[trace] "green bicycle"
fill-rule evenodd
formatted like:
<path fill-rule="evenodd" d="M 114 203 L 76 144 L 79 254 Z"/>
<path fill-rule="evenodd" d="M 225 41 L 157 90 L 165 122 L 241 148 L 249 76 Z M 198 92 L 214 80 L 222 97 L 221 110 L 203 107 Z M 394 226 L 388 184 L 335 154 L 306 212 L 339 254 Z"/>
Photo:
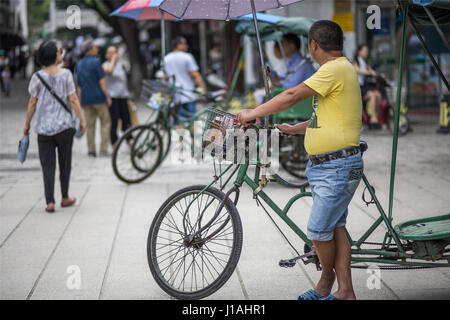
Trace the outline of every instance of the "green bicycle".
<path fill-rule="evenodd" d="M 158 80 L 144 80 L 142 90 L 141 99 L 153 112 L 150 116 L 147 123 L 129 128 L 121 137 L 115 145 L 112 157 L 112 165 L 114 174 L 122 181 L 129 184 L 138 183 L 142 182 L 150 176 L 166 158 L 171 148 L 172 140 L 172 130 L 176 130 L 181 128 L 187 130 L 192 138 L 194 137 L 194 125 L 196 121 L 201 120 L 207 109 L 203 108 L 192 116 L 182 109 L 177 112 L 178 107 L 174 99 L 176 95 L 186 96 L 188 94 L 193 92 L 179 88 L 169 82 Z M 208 105 L 216 103 L 220 97 L 221 92 L 212 93 L 204 95 L 202 101 L 206 101 Z M 184 141 L 178 145 L 181 148 L 189 148 L 193 153 L 194 145 L 189 141 Z M 184 150 L 177 150 L 182 154 Z"/>
<path fill-rule="evenodd" d="M 289 210 L 296 201 L 305 197 L 311 197 L 307 182 L 299 184 L 286 183 L 299 189 L 299 193 L 294 196 L 282 207 L 273 201 L 264 191 L 261 177 L 265 176 L 264 170 L 275 176 L 269 166 L 257 161 L 254 177 L 249 176 L 248 171 L 251 164 L 246 144 L 243 160 L 232 163 L 208 185 L 195 185 L 177 191 L 164 202 L 154 217 L 147 237 L 147 257 L 150 270 L 156 282 L 168 294 L 179 299 L 199 299 L 209 296 L 223 286 L 235 270 L 241 253 L 243 236 L 241 220 L 236 206 L 239 199 L 239 190 L 246 183 L 253 191 L 254 197 L 271 219 L 277 225 L 263 205 L 267 204 L 289 227 L 305 243 L 302 254 L 288 241 L 298 256 L 278 262 L 281 267 L 294 267 L 299 260 L 306 264 L 314 263 L 319 271 L 321 266 L 312 244 L 305 234 L 288 215 Z M 373 188 L 363 173 L 362 180 L 379 212 L 380 216 L 359 239 L 355 240 L 347 233 L 348 239 L 352 247 L 352 268 L 367 268 L 366 263 L 378 263 L 380 268 L 397 269 L 406 269 L 440 267 L 450 267 L 450 214 L 406 222 L 393 227 L 391 217 L 386 214 L 376 196 Z M 219 110 L 210 109 L 208 119 L 214 119 L 205 125 L 205 129 L 230 129 L 229 123 L 238 128 L 234 116 Z M 383 222 L 388 229 L 382 243 L 365 242 L 369 237 Z M 219 189 L 212 186 L 220 179 L 228 176 Z M 360 149 L 363 154 L 367 149 L 367 143 L 361 142 Z M 234 176 L 233 186 L 226 192 L 223 191 Z M 282 235 L 287 239 L 281 229 L 277 226 Z M 261 129 L 256 126 L 251 126 L 256 130 Z M 225 152 L 225 145 L 222 141 Z"/>

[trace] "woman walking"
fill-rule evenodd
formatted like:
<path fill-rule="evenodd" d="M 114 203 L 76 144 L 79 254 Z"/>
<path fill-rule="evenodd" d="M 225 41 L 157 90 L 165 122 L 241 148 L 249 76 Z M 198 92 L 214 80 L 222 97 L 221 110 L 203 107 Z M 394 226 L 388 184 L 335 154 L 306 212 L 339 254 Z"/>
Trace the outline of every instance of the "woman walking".
<path fill-rule="evenodd" d="M 38 136 L 38 150 L 43 173 L 45 195 L 47 206 L 45 210 L 50 213 L 55 211 L 55 201 L 54 194 L 56 159 L 56 149 L 58 152 L 58 159 L 60 174 L 60 180 L 62 196 L 61 207 L 70 207 L 76 202 L 76 198 L 69 197 L 69 186 L 71 167 L 73 137 L 76 131 L 73 110 L 80 119 L 80 129 L 83 134 L 86 129 L 86 123 L 80 105 L 72 75 L 70 71 L 59 67 L 63 60 L 62 51 L 54 41 L 46 41 L 41 44 L 37 53 L 37 58 L 43 69 L 34 74 L 29 85 L 29 92 L 30 96 L 24 130 L 24 134 L 29 134 L 31 122 L 35 114 L 35 131 Z M 73 111 L 65 107 L 57 100 L 53 94 L 56 94 L 66 106 L 70 105 Z M 54 91 L 52 93 L 47 89 L 47 85 Z"/>
<path fill-rule="evenodd" d="M 129 95 L 126 72 L 123 66 L 119 60 L 118 50 L 116 46 L 111 46 L 107 49 L 105 58 L 108 60 L 103 64 L 103 69 L 106 75 L 106 83 L 109 94 L 112 100 L 112 104 L 109 110 L 111 119 L 111 144 L 114 146 L 118 138 L 117 132 L 118 120 L 121 119 L 122 123 L 122 132 L 126 131 L 130 126 L 130 116 L 128 106 L 128 99 Z"/>

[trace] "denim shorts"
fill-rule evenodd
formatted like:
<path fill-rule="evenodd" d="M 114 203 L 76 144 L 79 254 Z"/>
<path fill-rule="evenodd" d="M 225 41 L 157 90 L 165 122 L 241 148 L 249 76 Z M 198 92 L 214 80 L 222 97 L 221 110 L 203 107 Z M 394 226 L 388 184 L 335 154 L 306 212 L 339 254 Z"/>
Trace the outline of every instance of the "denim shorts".
<path fill-rule="evenodd" d="M 360 182 L 363 172 L 363 163 L 361 153 L 360 153 L 343 158 L 332 160 L 319 164 L 314 164 L 310 161 L 308 161 L 306 173 L 312 191 L 313 203 L 307 227 L 307 236 L 309 240 L 324 241 L 329 241 L 334 238 L 334 228 L 345 226 L 348 213 L 348 206 Z"/>
<path fill-rule="evenodd" d="M 189 102 L 187 103 L 181 104 L 178 108 L 177 112 L 178 118 L 178 119 L 182 121 L 189 120 L 193 117 L 196 112 L 196 102 Z"/>

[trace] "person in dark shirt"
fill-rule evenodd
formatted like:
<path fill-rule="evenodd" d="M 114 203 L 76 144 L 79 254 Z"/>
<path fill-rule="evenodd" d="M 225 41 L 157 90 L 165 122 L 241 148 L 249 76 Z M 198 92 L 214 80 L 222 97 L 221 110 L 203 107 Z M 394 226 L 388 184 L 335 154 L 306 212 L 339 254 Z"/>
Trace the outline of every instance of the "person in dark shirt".
<path fill-rule="evenodd" d="M 109 111 L 112 102 L 108 92 L 104 73 L 100 59 L 97 57 L 98 53 L 98 49 L 93 41 L 88 41 L 83 44 L 82 51 L 83 57 L 78 63 L 76 69 L 78 88 L 78 93 L 81 98 L 81 103 L 86 117 L 87 125 L 87 132 L 88 154 L 92 157 L 96 157 L 95 134 L 95 129 L 97 117 L 100 119 L 101 127 L 101 137 L 100 156 L 108 156 L 108 149 L 110 138 L 110 131 L 111 123 Z"/>

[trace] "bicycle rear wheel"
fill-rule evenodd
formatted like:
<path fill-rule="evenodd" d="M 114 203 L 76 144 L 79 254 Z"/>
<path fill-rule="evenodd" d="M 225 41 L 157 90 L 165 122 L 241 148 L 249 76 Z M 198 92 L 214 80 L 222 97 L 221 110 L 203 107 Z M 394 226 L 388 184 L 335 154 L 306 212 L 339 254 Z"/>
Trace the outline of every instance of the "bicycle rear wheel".
<path fill-rule="evenodd" d="M 234 271 L 239 259 L 242 247 L 242 224 L 236 206 L 229 198 L 225 199 L 225 194 L 217 189 L 210 187 L 205 190 L 202 184 L 181 189 L 164 202 L 156 214 L 149 231 L 147 243 L 147 255 L 149 267 L 156 282 L 168 294 L 179 299 L 200 299 L 208 296 L 215 292 L 225 284 Z M 216 210 L 220 213 L 214 218 Z"/>
<path fill-rule="evenodd" d="M 122 181 L 129 184 L 141 182 L 150 176 L 160 164 L 163 150 L 162 140 L 159 134 L 155 129 L 148 125 L 140 125 L 128 129 L 115 145 L 112 160 L 113 171 L 118 178 Z"/>
<path fill-rule="evenodd" d="M 296 178 L 294 182 L 305 181 L 306 179 L 306 167 L 308 160 L 308 155 L 304 147 L 304 136 L 303 135 L 299 136 L 280 136 L 280 163 L 283 169 L 291 175 L 291 176 Z"/>

